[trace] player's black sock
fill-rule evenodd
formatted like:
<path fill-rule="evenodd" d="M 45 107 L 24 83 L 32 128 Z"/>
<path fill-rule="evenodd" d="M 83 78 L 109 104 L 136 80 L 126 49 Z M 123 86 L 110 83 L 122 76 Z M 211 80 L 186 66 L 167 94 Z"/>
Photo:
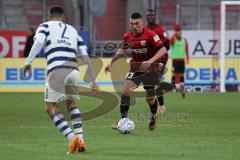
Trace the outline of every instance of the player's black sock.
<path fill-rule="evenodd" d="M 150 105 L 150 109 L 153 116 L 157 113 L 157 106 L 158 108 L 157 104 L 157 100 L 155 98 L 155 101 L 153 105 Z"/>
<path fill-rule="evenodd" d="M 157 97 L 160 107 L 161 106 L 165 105 L 164 104 L 164 100 L 163 95 L 161 95 Z"/>
<path fill-rule="evenodd" d="M 157 96 L 158 101 L 160 106 L 163 106 L 164 104 L 163 91 L 162 85 L 159 85 L 159 88 L 156 90 Z"/>
<path fill-rule="evenodd" d="M 130 96 L 122 95 L 120 107 L 121 118 L 123 118 L 127 117 L 128 112 L 130 104 Z"/>

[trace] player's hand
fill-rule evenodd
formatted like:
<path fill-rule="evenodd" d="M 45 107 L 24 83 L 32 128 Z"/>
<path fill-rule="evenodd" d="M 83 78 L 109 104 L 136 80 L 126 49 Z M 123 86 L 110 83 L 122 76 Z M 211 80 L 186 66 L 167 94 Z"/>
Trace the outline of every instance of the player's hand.
<path fill-rule="evenodd" d="M 94 94 L 98 93 L 99 89 L 99 87 L 96 82 L 91 82 L 90 87 L 93 93 Z"/>
<path fill-rule="evenodd" d="M 104 72 L 105 70 L 105 74 L 107 74 L 107 73 L 112 71 L 112 64 L 110 62 L 105 68 Z"/>
<path fill-rule="evenodd" d="M 150 67 L 152 63 L 149 61 L 143 61 L 140 67 L 140 72 L 147 72 Z"/>
<path fill-rule="evenodd" d="M 23 68 L 22 69 L 22 73 L 25 78 L 26 76 L 27 72 L 31 72 L 31 65 L 29 64 L 25 64 Z"/>

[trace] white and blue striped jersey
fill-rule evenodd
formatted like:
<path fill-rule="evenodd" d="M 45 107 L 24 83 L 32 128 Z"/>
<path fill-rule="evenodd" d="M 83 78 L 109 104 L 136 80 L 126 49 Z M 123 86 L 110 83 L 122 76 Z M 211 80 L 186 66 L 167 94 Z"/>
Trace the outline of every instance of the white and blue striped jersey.
<path fill-rule="evenodd" d="M 76 29 L 70 25 L 60 21 L 49 21 L 39 25 L 34 38 L 34 43 L 38 43 L 43 45 L 42 46 L 46 55 L 47 63 L 47 75 L 57 68 L 67 68 L 76 69 L 78 70 L 77 60 L 77 56 L 78 54 L 87 55 L 86 48 L 87 50 L 87 48 L 82 39 L 79 35 Z M 36 57 L 31 55 L 28 58 L 26 63 L 27 63 L 31 64 L 32 60 Z M 65 62 L 71 62 L 71 64 L 77 64 L 75 65 L 70 65 Z M 35 51 L 34 50 L 34 46 L 33 47 L 30 53 Z M 35 55 L 35 53 L 32 53 L 32 55 Z M 36 47 L 38 45 L 36 44 L 35 44 Z"/>

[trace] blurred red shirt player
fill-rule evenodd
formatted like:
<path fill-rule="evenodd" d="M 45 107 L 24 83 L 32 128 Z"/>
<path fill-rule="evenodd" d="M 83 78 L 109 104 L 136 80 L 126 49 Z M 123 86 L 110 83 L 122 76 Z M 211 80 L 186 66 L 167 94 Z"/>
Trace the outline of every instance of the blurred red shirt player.
<path fill-rule="evenodd" d="M 169 50 L 170 46 L 169 45 L 169 39 L 167 34 L 164 28 L 160 25 L 156 23 L 156 14 L 155 10 L 151 9 L 149 9 L 146 13 L 146 18 L 148 25 L 147 23 L 146 28 L 157 33 L 164 45 L 167 50 Z M 165 66 L 168 60 L 168 54 L 165 54 L 161 59 L 160 61 L 161 61 Z"/>
<path fill-rule="evenodd" d="M 146 16 L 147 24 L 146 28 L 157 33 L 164 45 L 167 50 L 169 50 L 170 46 L 169 45 L 169 39 L 167 34 L 164 28 L 160 25 L 156 23 L 156 14 L 155 10 L 151 9 L 148 9 L 146 13 Z M 161 113 L 165 112 L 164 99 L 163 95 L 163 91 L 161 90 L 159 90 L 157 98 L 159 103 L 158 112 Z M 160 63 L 164 64 L 163 65 L 161 69 L 162 70 L 166 69 L 165 68 L 165 66 L 168 60 L 168 54 L 166 54 L 160 59 Z M 160 88 L 162 88 L 161 86 Z"/>

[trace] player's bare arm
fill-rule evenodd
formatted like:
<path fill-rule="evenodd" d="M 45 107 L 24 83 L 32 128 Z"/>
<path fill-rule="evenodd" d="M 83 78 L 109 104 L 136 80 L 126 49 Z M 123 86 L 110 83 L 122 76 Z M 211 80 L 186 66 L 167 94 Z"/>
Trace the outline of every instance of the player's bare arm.
<path fill-rule="evenodd" d="M 82 56 L 79 57 L 83 60 L 83 62 L 88 66 L 87 69 L 87 73 L 90 80 L 90 87 L 93 93 L 94 94 L 95 94 L 99 91 L 99 87 L 96 82 L 96 75 L 95 75 L 93 67 L 90 59 L 88 55 L 86 54 Z"/>
<path fill-rule="evenodd" d="M 87 52 L 87 47 L 84 45 L 79 45 L 78 48 L 79 51 L 78 56 L 79 57 L 83 60 L 84 64 L 88 65 L 87 66 L 87 72 L 90 82 L 90 89 L 92 90 L 93 94 L 95 94 L 99 91 L 99 87 L 95 81 L 96 81 L 96 76 L 90 59 Z M 78 40 L 79 44 L 83 44 L 84 43 L 81 37 L 79 35 Z"/>
<path fill-rule="evenodd" d="M 159 49 L 157 53 L 150 59 L 146 61 L 143 61 L 141 66 L 140 69 L 141 72 L 146 72 L 148 70 L 152 63 L 156 62 L 158 60 L 162 57 L 167 53 L 167 51 L 165 47 L 161 47 L 163 48 Z"/>
<path fill-rule="evenodd" d="M 107 74 L 107 72 L 111 72 L 112 70 L 112 64 L 124 55 L 126 54 L 127 50 L 123 48 L 119 48 L 114 56 L 111 61 L 105 68 L 105 74 Z"/>

